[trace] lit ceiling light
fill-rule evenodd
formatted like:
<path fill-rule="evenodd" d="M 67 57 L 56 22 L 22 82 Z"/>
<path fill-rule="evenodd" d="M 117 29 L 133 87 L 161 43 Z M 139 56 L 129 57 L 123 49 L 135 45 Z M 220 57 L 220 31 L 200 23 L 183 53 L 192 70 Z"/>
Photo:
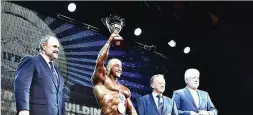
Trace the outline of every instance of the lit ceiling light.
<path fill-rule="evenodd" d="M 76 6 L 75 3 L 71 3 L 68 5 L 68 9 L 70 12 L 74 12 L 76 10 Z"/>
<path fill-rule="evenodd" d="M 135 35 L 138 36 L 142 33 L 142 30 L 140 28 L 136 28 L 134 32 Z"/>
<path fill-rule="evenodd" d="M 168 45 L 172 47 L 175 47 L 176 46 L 176 42 L 174 40 L 170 40 L 172 41 L 168 42 Z"/>
<path fill-rule="evenodd" d="M 185 55 L 186 54 L 190 52 L 190 47 L 185 47 L 184 50 Z"/>

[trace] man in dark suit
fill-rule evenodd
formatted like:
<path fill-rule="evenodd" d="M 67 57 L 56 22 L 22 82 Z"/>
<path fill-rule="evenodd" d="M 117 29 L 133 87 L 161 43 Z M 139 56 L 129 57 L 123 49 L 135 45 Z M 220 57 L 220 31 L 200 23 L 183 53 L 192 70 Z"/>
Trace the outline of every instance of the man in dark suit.
<path fill-rule="evenodd" d="M 176 106 L 175 102 L 171 99 L 169 97 L 163 96 L 163 92 L 165 91 L 165 80 L 163 75 L 159 74 L 151 77 L 150 84 L 153 89 L 152 93 L 150 94 L 148 94 L 137 99 L 137 111 L 139 115 L 178 115 L 177 107 Z"/>
<path fill-rule="evenodd" d="M 197 89 L 199 85 L 199 80 L 200 72 L 196 69 L 192 68 L 185 71 L 185 82 L 187 86 L 185 88 L 174 91 L 173 95 L 173 99 L 176 103 L 179 113 L 179 115 L 217 115 L 217 111 L 212 102 L 210 98 L 208 93 L 204 91 L 200 90 Z"/>
<path fill-rule="evenodd" d="M 53 65 L 53 60 L 58 58 L 59 52 L 60 43 L 56 37 L 50 35 L 46 35 L 41 39 L 40 46 L 40 54 L 36 56 L 28 56 L 22 59 L 18 67 L 16 72 L 16 76 L 14 85 L 16 105 L 17 114 L 20 115 L 64 115 L 64 109 L 65 111 L 64 102 L 64 95 L 63 91 L 64 85 L 64 80 L 58 69 Z"/>

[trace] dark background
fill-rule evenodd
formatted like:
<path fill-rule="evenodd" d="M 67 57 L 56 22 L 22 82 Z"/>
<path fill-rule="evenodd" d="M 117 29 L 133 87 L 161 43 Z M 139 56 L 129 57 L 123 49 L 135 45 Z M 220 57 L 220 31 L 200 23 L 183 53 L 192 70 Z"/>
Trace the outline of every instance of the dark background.
<path fill-rule="evenodd" d="M 123 36 L 127 44 L 126 48 L 134 46 L 134 41 L 139 42 L 143 44 L 156 46 L 156 51 L 166 56 L 174 63 L 173 72 L 165 73 L 167 85 L 165 94 L 171 98 L 173 90 L 185 87 L 183 76 L 186 69 L 193 67 L 200 70 L 200 89 L 207 91 L 210 95 L 213 102 L 221 115 L 248 115 L 253 114 L 251 110 L 252 96 L 252 91 L 253 75 L 252 71 L 253 63 L 253 57 L 252 53 L 253 47 L 252 32 L 252 20 L 253 2 L 185 2 L 179 1 L 175 2 L 171 1 L 155 2 L 150 1 L 122 2 L 94 2 L 82 1 L 74 2 L 77 6 L 76 11 L 72 13 L 67 10 L 67 7 L 70 2 L 36 2 L 12 1 L 14 2 L 42 14 L 54 17 L 58 13 L 70 17 L 83 23 L 87 23 L 100 29 L 99 32 L 106 36 L 110 35 L 107 29 L 100 21 L 103 17 L 107 16 L 111 13 L 116 13 L 126 19 L 126 25 L 119 35 Z M 143 32 L 139 37 L 133 34 L 135 27 L 140 27 Z M 167 44 L 171 39 L 175 40 L 177 44 L 173 49 Z M 190 45 L 191 50 L 189 54 L 183 54 L 183 48 Z M 212 19 L 210 14 L 215 15 Z M 214 17 L 218 19 L 215 23 Z"/>

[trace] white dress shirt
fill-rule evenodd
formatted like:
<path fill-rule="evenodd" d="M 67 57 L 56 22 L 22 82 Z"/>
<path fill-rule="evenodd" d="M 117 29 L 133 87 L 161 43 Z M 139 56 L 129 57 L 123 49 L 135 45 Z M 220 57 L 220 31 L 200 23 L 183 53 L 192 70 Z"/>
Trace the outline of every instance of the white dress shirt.
<path fill-rule="evenodd" d="M 160 95 L 154 92 L 152 92 L 152 95 L 155 102 L 157 109 L 158 107 L 158 99 L 157 95 Z M 160 101 L 163 103 L 162 93 L 161 95 L 160 93 L 161 97 Z"/>
<path fill-rule="evenodd" d="M 188 88 L 194 100 L 197 107 L 198 109 L 199 105 L 199 96 L 197 90 L 193 90 L 190 88 Z"/>
<path fill-rule="evenodd" d="M 51 65 L 48 63 L 51 61 L 46 58 L 44 58 L 42 53 L 40 53 L 40 54 L 46 62 L 50 69 L 51 69 Z M 58 74 L 55 69 L 54 67 L 53 68 L 56 73 L 57 81 L 58 79 Z M 54 64 L 52 60 L 53 66 L 55 65 Z"/>

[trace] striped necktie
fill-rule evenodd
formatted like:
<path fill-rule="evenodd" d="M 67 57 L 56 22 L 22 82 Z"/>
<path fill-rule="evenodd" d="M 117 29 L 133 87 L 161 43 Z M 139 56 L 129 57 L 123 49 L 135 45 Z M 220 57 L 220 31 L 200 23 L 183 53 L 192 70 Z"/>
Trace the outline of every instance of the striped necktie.
<path fill-rule="evenodd" d="M 158 110 L 160 115 L 162 115 L 163 105 L 162 96 L 161 95 L 157 95 L 158 101 Z"/>
<path fill-rule="evenodd" d="M 58 87 L 59 81 L 58 82 L 57 72 L 55 71 L 53 63 L 51 61 L 49 63 L 50 65 L 50 69 L 53 75 L 53 79 L 56 84 L 57 88 Z"/>

